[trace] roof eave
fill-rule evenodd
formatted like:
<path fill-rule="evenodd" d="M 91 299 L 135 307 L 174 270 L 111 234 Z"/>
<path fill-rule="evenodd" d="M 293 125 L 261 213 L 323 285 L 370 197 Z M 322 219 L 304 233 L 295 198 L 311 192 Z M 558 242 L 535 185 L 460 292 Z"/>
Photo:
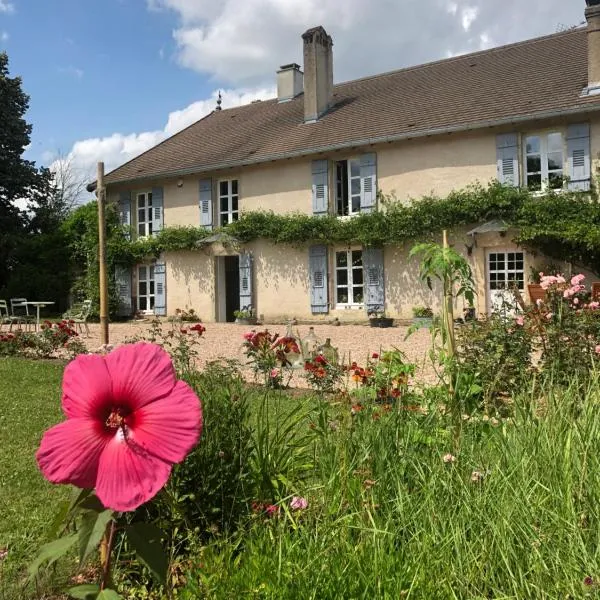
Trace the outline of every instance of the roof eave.
<path fill-rule="evenodd" d="M 293 158 L 297 158 L 352 148 L 433 136 L 482 129 L 545 119 L 583 114 L 600 110 L 600 102 L 588 103 L 572 108 L 548 111 L 499 119 L 485 120 L 461 125 L 410 132 L 392 135 L 361 139 L 352 141 L 289 152 L 272 154 L 252 159 L 246 159 L 235 161 L 228 161 L 204 167 L 195 167 L 118 180 L 107 183 L 107 186 L 150 180 L 178 177 L 264 163 Z M 87 185 L 88 191 L 95 191 L 96 181 Z"/>

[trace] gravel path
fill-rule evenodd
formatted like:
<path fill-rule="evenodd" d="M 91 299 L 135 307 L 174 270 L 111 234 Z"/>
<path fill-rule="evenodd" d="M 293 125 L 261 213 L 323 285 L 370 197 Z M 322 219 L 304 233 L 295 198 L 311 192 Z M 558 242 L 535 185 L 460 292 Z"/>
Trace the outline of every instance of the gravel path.
<path fill-rule="evenodd" d="M 404 340 L 408 328 L 404 326 L 388 328 L 374 328 L 364 325 L 314 325 L 315 333 L 322 342 L 331 337 L 331 344 L 338 349 L 340 359 L 347 363 L 349 359 L 364 365 L 366 359 L 376 352 L 394 347 L 404 352 L 408 360 L 416 363 L 418 367 L 417 379 L 423 380 L 432 378 L 431 367 L 424 367 L 426 356 L 431 344 L 429 332 L 423 329 L 413 334 L 408 340 Z M 206 323 L 206 331 L 199 343 L 199 368 L 207 362 L 222 357 L 238 359 L 243 365 L 246 361 L 242 348 L 243 334 L 251 329 L 262 330 L 259 326 L 250 327 L 227 323 Z M 149 322 L 110 323 L 109 337 L 110 343 L 116 345 L 134 336 L 147 334 L 150 326 Z M 80 337 L 91 351 L 96 351 L 100 345 L 100 328 L 98 324 L 90 324 L 90 338 Z M 285 335 L 286 325 L 267 325 L 269 331 Z M 292 328 L 302 337 L 307 336 L 309 329 L 309 325 L 299 325 Z M 294 376 L 291 386 L 305 387 L 306 383 L 302 377 Z M 165 322 L 162 328 L 167 332 L 173 325 Z M 252 377 L 248 371 L 248 379 Z M 182 326 L 193 325 L 188 323 Z"/>

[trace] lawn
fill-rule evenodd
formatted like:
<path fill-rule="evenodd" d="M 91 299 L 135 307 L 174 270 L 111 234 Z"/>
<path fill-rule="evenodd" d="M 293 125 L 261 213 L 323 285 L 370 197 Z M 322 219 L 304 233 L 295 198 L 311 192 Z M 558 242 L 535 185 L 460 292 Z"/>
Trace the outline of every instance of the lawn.
<path fill-rule="evenodd" d="M 18 578 L 17 573 L 24 567 L 40 545 L 53 517 L 56 503 L 69 495 L 66 488 L 52 485 L 45 481 L 36 466 L 35 453 L 44 430 L 61 420 L 60 399 L 60 386 L 64 364 L 57 361 L 33 361 L 16 358 L 0 358 L 0 548 L 8 548 L 8 555 L 0 569 L 0 598 L 21 598 L 20 592 L 14 587 Z"/>
<path fill-rule="evenodd" d="M 201 443 L 181 467 L 176 468 L 166 489 L 133 516 L 158 522 L 166 533 L 163 543 L 170 551 L 178 599 L 338 599 L 557 598 L 597 597 L 600 568 L 600 386 L 594 377 L 587 386 L 541 387 L 535 381 L 514 398 L 510 416 L 489 417 L 479 412 L 457 424 L 430 390 L 392 405 L 361 401 L 346 395 L 292 394 L 248 386 L 231 370 L 210 369 L 190 377 L 204 404 L 205 427 Z M 47 598 L 43 580 L 36 593 L 18 588 L 18 573 L 46 537 L 56 502 L 69 491 L 46 483 L 37 471 L 34 455 L 43 430 L 61 419 L 59 404 L 62 365 L 54 361 L 0 360 L 2 449 L 0 453 L 0 545 L 10 548 L 4 567 L 0 599 Z M 124 599 L 162 599 L 167 595 L 131 557 L 126 544 L 120 544 L 114 579 Z M 61 563 L 59 582 L 76 573 L 73 561 Z M 306 499 L 308 506 L 295 511 L 290 502 L 295 495 Z"/>

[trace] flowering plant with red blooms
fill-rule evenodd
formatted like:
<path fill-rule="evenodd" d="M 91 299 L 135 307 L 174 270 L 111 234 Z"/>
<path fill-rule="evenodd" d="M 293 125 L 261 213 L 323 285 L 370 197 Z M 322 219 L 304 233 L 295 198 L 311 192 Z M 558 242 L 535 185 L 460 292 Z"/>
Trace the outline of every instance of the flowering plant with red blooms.
<path fill-rule="evenodd" d="M 304 373 L 308 383 L 316 390 L 322 393 L 327 392 L 334 392 L 339 389 L 342 380 L 343 368 L 329 361 L 321 354 L 317 354 L 314 358 L 306 360 L 304 367 Z"/>
<path fill-rule="evenodd" d="M 281 369 L 289 367 L 291 363 L 288 359 L 289 354 L 301 352 L 294 338 L 288 337 L 281 337 L 276 333 L 272 333 L 266 329 L 262 331 L 251 331 L 243 334 L 244 341 L 242 345 L 244 349 L 246 356 L 256 375 L 263 374 L 265 384 L 269 387 L 282 387 L 283 375 Z"/>
<path fill-rule="evenodd" d="M 185 382 L 177 380 L 170 356 L 159 346 L 147 342 L 122 346 L 105 355 L 93 354 L 79 356 L 65 367 L 62 389 L 62 409 L 67 419 L 48 430 L 43 436 L 36 458 L 42 474 L 52 483 L 69 484 L 85 489 L 79 497 L 86 500 L 93 489 L 100 505 L 97 518 L 108 524 L 102 583 L 99 590 L 107 586 L 111 546 L 114 542 L 115 525 L 113 511 L 121 512 L 132 511 L 155 496 L 167 482 L 174 464 L 181 462 L 198 442 L 202 429 L 202 407 L 197 395 Z M 93 505 L 86 501 L 85 509 L 89 511 Z M 89 531 L 82 527 L 83 535 L 89 535 Z"/>

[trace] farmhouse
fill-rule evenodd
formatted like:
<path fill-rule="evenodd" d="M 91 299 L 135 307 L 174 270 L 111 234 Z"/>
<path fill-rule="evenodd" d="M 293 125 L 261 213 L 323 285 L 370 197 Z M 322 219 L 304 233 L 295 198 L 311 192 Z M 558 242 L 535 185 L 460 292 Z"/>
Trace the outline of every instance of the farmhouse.
<path fill-rule="evenodd" d="M 211 114 L 105 176 L 108 199 L 118 204 L 122 222 L 137 236 L 153 236 L 166 227 L 193 225 L 216 231 L 211 243 L 196 251 L 165 251 L 159 259 L 116 271 L 122 315 L 144 310 L 159 315 L 173 314 L 176 308 L 193 307 L 205 321 L 233 321 L 233 311 L 250 305 L 267 319 L 299 318 L 320 320 L 365 318 L 368 310 L 384 308 L 389 317 L 409 317 L 415 304 L 436 304 L 417 280 L 417 263 L 408 257 L 409 246 L 393 245 L 378 248 L 320 242 L 300 246 L 276 245 L 264 238 L 240 245 L 223 233 L 227 225 L 250 211 L 272 211 L 277 214 L 328 215 L 350 220 L 360 213 L 383 210 L 381 196 L 393 195 L 402 203 L 431 193 L 441 196 L 472 183 L 494 181 L 542 192 L 550 188 L 588 190 L 600 147 L 600 1 L 587 0 L 587 26 L 480 52 L 346 82 L 334 84 L 333 40 L 321 26 L 302 33 L 304 67 L 286 63 L 276 72 L 278 97 L 226 110 L 218 106 Z M 469 259 L 478 287 L 477 312 L 489 312 L 510 281 L 525 292 L 530 268 L 540 259 L 516 246 L 502 221 L 492 221 L 451 232 L 451 244 Z"/>

